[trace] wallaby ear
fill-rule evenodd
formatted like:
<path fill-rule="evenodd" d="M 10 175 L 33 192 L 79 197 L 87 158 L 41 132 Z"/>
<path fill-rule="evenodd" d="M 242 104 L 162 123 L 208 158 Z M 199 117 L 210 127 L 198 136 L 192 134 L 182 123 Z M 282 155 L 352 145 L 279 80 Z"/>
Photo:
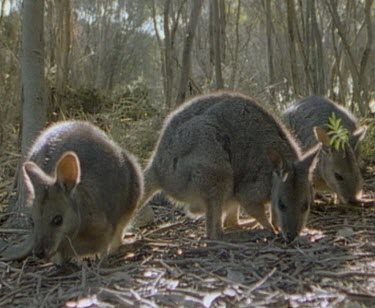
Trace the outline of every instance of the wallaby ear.
<path fill-rule="evenodd" d="M 272 165 L 273 171 L 275 173 L 280 177 L 281 177 L 283 182 L 285 182 L 288 176 L 287 166 L 286 162 L 284 158 L 279 152 L 272 148 L 269 148 L 267 152 L 268 157 Z"/>
<path fill-rule="evenodd" d="M 352 136 L 354 140 L 354 149 L 352 150 L 356 150 L 358 148 L 359 144 L 364 138 L 366 134 L 367 130 L 367 127 L 361 126 L 363 127 L 360 127 L 354 131 Z"/>
<path fill-rule="evenodd" d="M 76 187 L 76 186 L 80 181 L 81 174 L 80 163 L 78 156 L 73 152 L 69 151 L 64 153 L 56 165 L 56 179 L 59 184 L 69 192 Z"/>
<path fill-rule="evenodd" d="M 320 127 L 315 127 L 313 128 L 315 136 L 318 142 L 321 142 L 323 146 L 329 147 L 330 145 L 330 138 L 325 130 Z"/>
<path fill-rule="evenodd" d="M 319 154 L 321 150 L 323 144 L 319 143 L 318 144 L 306 152 L 303 156 L 301 162 L 305 170 L 309 170 L 308 171 L 310 175 L 314 170 L 319 160 Z"/>
<path fill-rule="evenodd" d="M 48 185 L 52 185 L 53 181 L 50 176 L 45 173 L 38 165 L 31 161 L 28 161 L 23 164 L 22 168 L 24 183 L 27 194 L 27 201 L 26 205 L 29 206 L 31 205 L 31 200 L 35 198 L 35 192 L 38 187 Z"/>

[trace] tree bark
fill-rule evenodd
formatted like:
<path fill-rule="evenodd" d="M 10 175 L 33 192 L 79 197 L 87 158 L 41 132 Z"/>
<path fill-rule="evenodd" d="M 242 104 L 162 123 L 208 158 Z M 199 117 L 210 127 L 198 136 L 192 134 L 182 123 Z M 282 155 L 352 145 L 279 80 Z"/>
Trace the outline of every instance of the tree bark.
<path fill-rule="evenodd" d="M 30 147 L 35 138 L 45 125 L 47 117 L 47 103 L 44 96 L 44 89 L 45 85 L 44 74 L 44 22 L 44 0 L 24 0 L 23 5 L 22 52 L 21 67 L 22 89 L 22 157 L 25 158 Z"/>
<path fill-rule="evenodd" d="M 298 77 L 297 63 L 296 48 L 294 22 L 295 18 L 294 11 L 294 4 L 295 6 L 294 0 L 287 0 L 287 20 L 289 39 L 289 50 L 291 70 L 291 74 L 294 94 L 298 96 L 300 93 L 300 89 Z"/>
<path fill-rule="evenodd" d="M 314 65 L 315 63 L 314 76 L 315 76 L 314 81 L 314 94 L 320 95 L 324 95 L 326 91 L 326 85 L 324 65 L 323 47 L 322 42 L 322 36 L 318 24 L 316 14 L 316 4 L 315 0 L 311 0 L 311 18 L 312 36 L 314 44 L 314 54 L 315 58 Z"/>
<path fill-rule="evenodd" d="M 21 67 L 21 78 L 22 88 L 21 92 L 22 114 L 22 119 L 21 148 L 22 156 L 20 160 L 21 167 L 32 144 L 45 125 L 47 120 L 47 102 L 45 98 L 44 59 L 44 0 L 23 0 L 22 17 L 23 17 L 22 30 L 22 44 Z M 18 194 L 17 202 L 10 204 L 9 211 L 17 213 L 25 212 L 23 189 L 23 181 L 22 172 L 18 172 Z M 11 218 L 8 224 L 15 225 L 24 224 L 16 219 Z"/>
<path fill-rule="evenodd" d="M 238 71 L 238 66 L 239 46 L 240 42 L 239 31 L 239 25 L 241 10 L 241 0 L 238 0 L 237 5 L 236 21 L 235 26 L 235 45 L 233 58 L 232 71 L 230 81 L 230 86 L 228 86 L 232 89 L 236 88 L 236 78 Z"/>
<path fill-rule="evenodd" d="M 220 42 L 221 60 L 224 64 L 226 60 L 226 40 L 225 42 L 226 34 L 226 15 L 225 4 L 225 0 L 219 0 L 218 12 L 219 16 L 219 22 L 218 24 L 220 28 Z"/>
<path fill-rule="evenodd" d="M 55 48 L 56 54 L 55 58 L 57 63 L 56 72 L 56 88 L 57 102 L 58 106 L 61 106 L 61 101 L 65 91 L 65 87 L 67 86 L 69 69 L 69 61 L 71 41 L 71 11 L 70 0 L 59 0 L 56 2 L 57 24 L 57 48 Z"/>
<path fill-rule="evenodd" d="M 361 99 L 357 102 L 362 116 L 366 116 L 369 111 L 368 102 L 368 88 L 366 80 L 366 76 L 365 72 L 367 67 L 368 62 L 373 52 L 373 46 L 372 48 L 373 41 L 373 37 L 371 15 L 371 8 L 374 0 L 366 0 L 365 5 L 365 21 L 367 33 L 367 40 L 366 45 L 361 58 L 359 66 L 359 76 L 358 81 L 359 87 L 359 91 L 361 95 Z"/>
<path fill-rule="evenodd" d="M 186 98 L 186 93 L 191 67 L 191 51 L 195 33 L 196 28 L 200 14 L 202 8 L 203 0 L 195 0 L 192 7 L 186 33 L 183 51 L 182 58 L 182 65 L 179 84 L 177 97 L 176 102 L 177 105 L 181 104 Z"/>
<path fill-rule="evenodd" d="M 268 83 L 270 87 L 270 94 L 273 98 L 274 96 L 274 90 L 272 86 L 275 82 L 274 68 L 273 61 L 273 56 L 272 35 L 272 18 L 271 5 L 271 1 L 269 0 L 265 0 L 266 30 L 267 44 L 268 76 Z"/>
<path fill-rule="evenodd" d="M 326 0 L 326 4 L 331 14 L 334 26 L 337 30 L 342 42 L 348 61 L 353 83 L 353 92 L 352 99 L 353 103 L 357 104 L 360 112 L 364 117 L 368 110 L 367 101 L 366 101 L 368 94 L 367 85 L 365 85 L 364 74 L 371 52 L 372 37 L 371 20 L 371 6 L 374 0 L 366 0 L 365 5 L 365 20 L 367 32 L 367 43 L 358 66 L 356 63 L 355 58 L 352 52 L 350 43 L 345 33 L 344 27 L 337 12 L 337 3 L 333 0 Z"/>
<path fill-rule="evenodd" d="M 222 74 L 221 63 L 221 53 L 220 48 L 221 44 L 220 41 L 221 39 L 220 30 L 219 13 L 218 0 L 211 0 L 212 2 L 212 6 L 213 28 L 213 33 L 214 53 L 215 75 L 216 85 L 216 89 L 221 89 L 225 86 L 224 85 Z"/>
<path fill-rule="evenodd" d="M 332 98 L 336 101 L 343 103 L 345 102 L 345 90 L 346 84 L 343 77 L 341 67 L 341 58 L 342 53 L 340 52 L 339 47 L 336 43 L 336 38 L 335 29 L 333 25 L 332 24 L 331 31 L 332 41 L 335 59 L 333 65 L 331 80 L 331 88 Z M 335 98 L 335 93 L 334 89 L 335 89 L 337 83 L 338 83 L 337 91 L 337 95 Z M 335 77 L 336 75 L 337 80 L 336 82 Z"/>
<path fill-rule="evenodd" d="M 164 58 L 165 52 L 162 51 L 164 50 L 162 40 L 158 29 L 156 15 L 155 0 L 152 0 L 151 8 L 153 24 L 156 37 L 159 48 L 160 54 L 161 71 L 163 82 L 162 81 L 163 87 L 163 91 L 165 99 L 166 98 L 167 88 L 167 80 L 166 69 L 165 56 Z M 167 101 L 165 101 L 166 106 L 167 105 Z"/>
<path fill-rule="evenodd" d="M 165 62 L 165 74 L 166 78 L 165 83 L 165 100 L 167 109 L 170 109 L 172 100 L 172 90 L 174 74 L 172 64 L 172 49 L 170 29 L 169 23 L 170 13 L 171 0 L 166 0 L 164 4 L 163 18 L 164 34 L 164 42 Z"/>

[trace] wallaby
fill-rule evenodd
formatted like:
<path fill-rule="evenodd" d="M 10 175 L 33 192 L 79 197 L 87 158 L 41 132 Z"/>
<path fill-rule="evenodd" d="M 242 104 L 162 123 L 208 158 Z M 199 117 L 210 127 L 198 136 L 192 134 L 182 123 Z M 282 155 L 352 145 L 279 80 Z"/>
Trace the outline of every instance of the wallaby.
<path fill-rule="evenodd" d="M 307 149 L 320 141 L 323 145 L 318 164 L 314 176 L 314 185 L 317 190 L 331 190 L 336 193 L 341 201 L 345 203 L 357 203 L 361 196 L 363 185 L 363 181 L 357 159 L 359 155 L 359 149 L 360 141 L 364 138 L 366 131 L 365 127 L 360 127 L 357 120 L 354 115 L 344 108 L 328 99 L 316 96 L 310 96 L 299 101 L 287 108 L 283 115 L 285 121 L 300 142 L 303 149 Z M 344 143 L 344 147 L 337 149 L 331 145 L 328 124 L 333 112 L 341 122 L 342 127 L 348 130 L 349 136 L 349 142 Z"/>
<path fill-rule="evenodd" d="M 223 226 L 232 229 L 241 229 L 238 218 L 240 205 L 265 228 L 274 230 L 266 214 L 266 205 L 271 202 L 272 222 L 289 242 L 293 240 L 305 226 L 312 198 L 312 191 L 310 177 L 319 149 L 317 145 L 303 156 L 293 138 L 278 120 L 252 99 L 237 93 L 219 93 L 210 95 L 197 97 L 187 102 L 167 117 L 155 150 L 144 172 L 145 182 L 144 202 L 160 189 L 177 201 L 185 203 L 192 214 L 205 214 L 207 238 L 215 240 L 229 240 L 237 238 L 238 232 L 224 232 Z"/>
<path fill-rule="evenodd" d="M 56 263 L 61 263 L 73 257 L 80 257 L 92 255 L 104 255 L 116 249 L 121 243 L 123 231 L 130 221 L 138 208 L 138 202 L 143 192 L 143 179 L 141 171 L 135 159 L 108 138 L 106 134 L 98 128 L 86 122 L 76 121 L 65 121 L 53 125 L 42 132 L 33 145 L 25 162 L 22 166 L 27 205 L 32 206 L 31 212 L 34 225 L 33 230 L 33 251 L 37 257 L 50 259 Z"/>

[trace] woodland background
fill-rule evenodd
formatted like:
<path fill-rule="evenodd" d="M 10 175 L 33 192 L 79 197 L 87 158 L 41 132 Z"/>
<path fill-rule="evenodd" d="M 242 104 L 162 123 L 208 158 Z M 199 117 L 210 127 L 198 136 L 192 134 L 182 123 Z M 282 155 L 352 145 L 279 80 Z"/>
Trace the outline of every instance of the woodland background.
<path fill-rule="evenodd" d="M 374 22 L 375 8 L 372 0 L 313 0 L 309 1 L 293 0 L 278 1 L 262 0 L 188 0 L 121 0 L 117 1 L 89 0 L 74 1 L 68 0 L 33 1 L 37 9 L 26 5 L 23 12 L 21 0 L 2 0 L 0 6 L 0 139 L 3 155 L 6 142 L 16 131 L 19 137 L 15 141 L 21 149 L 23 127 L 24 153 L 39 129 L 51 121 L 67 117 L 106 112 L 116 121 L 134 121 L 164 114 L 189 96 L 220 89 L 238 90 L 258 98 L 269 107 L 278 109 L 298 98 L 312 94 L 328 96 L 346 106 L 362 117 L 371 116 L 370 102 L 375 100 Z M 36 58 L 31 67 L 22 69 L 29 47 Z M 33 80 L 32 89 L 27 88 L 27 80 Z M 28 16 L 22 29 L 22 14 Z M 36 45 L 27 44 L 36 35 Z M 21 43 L 24 38 L 25 53 L 22 53 Z"/>
<path fill-rule="evenodd" d="M 12 238 L 27 235 L 28 229 L 11 224 L 22 216 L 22 200 L 17 197 L 18 170 L 23 158 L 38 132 L 52 121 L 68 119 L 89 120 L 104 129 L 114 140 L 137 156 L 142 164 L 146 162 L 156 142 L 158 132 L 167 113 L 191 96 L 223 89 L 239 91 L 254 97 L 276 114 L 296 99 L 313 94 L 326 96 L 340 103 L 356 114 L 368 131 L 362 147 L 361 167 L 365 180 L 365 199 L 374 201 L 375 191 L 375 21 L 375 0 L 75 0 L 0 0 L 0 211 L 0 242 L 18 242 Z M 182 304 L 188 307 L 235 306 L 320 307 L 332 306 L 357 307 L 375 306 L 375 207 L 370 205 L 348 210 L 341 205 L 334 205 L 330 196 L 324 195 L 315 201 L 307 228 L 298 244 L 288 245 L 279 238 L 245 243 L 207 243 L 204 233 L 204 221 L 191 219 L 171 205 L 155 206 L 156 218 L 155 224 L 138 232 L 124 250 L 111 258 L 106 266 L 98 262 L 82 262 L 64 270 L 31 257 L 21 262 L 0 262 L 0 306 L 58 307 L 111 307 L 120 306 L 175 307 Z"/>

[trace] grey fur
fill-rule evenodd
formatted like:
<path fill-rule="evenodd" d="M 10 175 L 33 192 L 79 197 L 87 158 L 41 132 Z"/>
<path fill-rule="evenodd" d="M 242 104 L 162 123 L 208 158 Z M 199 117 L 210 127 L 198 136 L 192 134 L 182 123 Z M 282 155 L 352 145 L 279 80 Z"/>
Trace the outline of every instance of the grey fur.
<path fill-rule="evenodd" d="M 323 144 L 323 148 L 320 154 L 319 162 L 314 175 L 314 183 L 317 190 L 331 190 L 336 193 L 342 202 L 347 203 L 356 203 L 360 197 L 363 185 L 363 180 L 358 165 L 359 145 L 365 134 L 366 130 L 359 126 L 358 122 L 354 115 L 344 108 L 333 102 L 325 98 L 314 96 L 310 96 L 299 101 L 290 107 L 282 114 L 285 121 L 300 142 L 303 149 L 309 148 L 318 142 L 317 140 L 318 136 L 314 132 L 314 128 L 319 127 L 328 133 L 328 118 L 334 113 L 341 119 L 341 123 L 350 132 L 349 144 L 346 145 L 344 150 L 337 151 L 327 144 Z"/>
<path fill-rule="evenodd" d="M 253 100 L 243 95 L 232 93 L 219 93 L 211 95 L 197 97 L 186 103 L 169 115 L 165 122 L 156 148 L 144 173 L 145 181 L 145 193 L 143 202 L 147 201 L 155 192 L 161 190 L 174 199 L 185 204 L 192 214 L 206 214 L 207 237 L 213 239 L 231 239 L 230 235 L 224 234 L 223 223 L 226 227 L 241 228 L 238 224 L 238 213 L 240 205 L 264 227 L 272 230 L 273 228 L 266 215 L 266 205 L 272 200 L 272 220 L 274 225 L 279 228 L 288 240 L 294 239 L 303 228 L 306 222 L 312 195 L 309 175 L 320 147 L 318 146 L 303 156 L 296 143 L 281 123 Z M 280 198 L 285 206 L 282 212 L 278 206 Z"/>
<path fill-rule="evenodd" d="M 106 136 L 104 132 L 89 123 L 77 121 L 59 122 L 43 131 L 32 147 L 23 168 L 26 192 L 32 211 L 34 226 L 33 234 L 34 244 L 33 251 L 40 257 L 53 258 L 57 263 L 70 258 L 97 254 L 104 255 L 120 246 L 123 231 L 130 221 L 138 208 L 138 203 L 143 191 L 143 179 L 138 164 L 132 156 L 124 151 Z M 58 214 L 63 218 L 60 226 L 53 224 L 59 221 Z M 61 173 L 59 168 L 67 169 L 65 177 Z M 65 158 L 69 167 L 62 166 Z M 80 174 L 75 181 L 76 170 Z M 79 164 L 74 168 L 74 162 Z M 75 180 L 69 180 L 70 175 Z"/>

